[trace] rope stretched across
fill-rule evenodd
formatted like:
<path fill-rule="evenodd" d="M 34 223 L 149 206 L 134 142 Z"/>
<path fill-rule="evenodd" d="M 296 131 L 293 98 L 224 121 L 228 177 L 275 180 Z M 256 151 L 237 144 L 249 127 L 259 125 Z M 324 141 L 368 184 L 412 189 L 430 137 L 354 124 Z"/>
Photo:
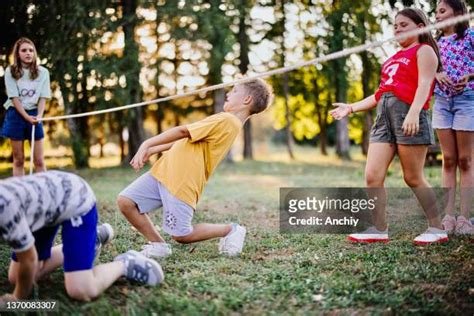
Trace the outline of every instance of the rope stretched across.
<path fill-rule="evenodd" d="M 220 89 L 235 85 L 240 84 L 259 78 L 264 78 L 285 73 L 304 67 L 340 58 L 380 46 L 386 42 L 397 41 L 410 37 L 430 32 L 433 30 L 451 26 L 461 22 L 468 21 L 474 18 L 474 13 L 472 13 L 448 19 L 444 21 L 429 25 L 423 28 L 416 29 L 384 40 L 371 42 L 348 49 L 344 49 L 340 51 L 318 57 L 307 61 L 257 74 L 253 76 L 246 77 L 229 82 L 189 91 L 174 95 L 156 99 L 107 109 L 67 115 L 48 117 L 39 119 L 39 121 L 45 121 L 60 120 L 97 115 L 129 109 L 167 101 Z M 30 165 L 30 175 L 33 170 L 34 126 L 32 130 L 32 135 Z"/>
<path fill-rule="evenodd" d="M 40 119 L 40 121 L 62 120 L 72 118 L 76 118 L 107 113 L 154 104 L 167 101 L 224 88 L 238 84 L 244 83 L 259 78 L 263 78 L 288 72 L 304 67 L 336 59 L 377 47 L 387 42 L 398 41 L 410 37 L 430 32 L 435 29 L 438 29 L 457 24 L 457 23 L 467 21 L 474 19 L 474 13 L 456 17 L 421 28 L 398 35 L 384 40 L 372 42 L 346 49 L 296 64 L 260 73 L 253 76 L 246 77 L 232 81 L 233 82 L 223 83 L 203 88 L 192 90 L 178 94 L 147 101 L 117 107 L 94 111 L 67 115 L 48 117 Z"/>

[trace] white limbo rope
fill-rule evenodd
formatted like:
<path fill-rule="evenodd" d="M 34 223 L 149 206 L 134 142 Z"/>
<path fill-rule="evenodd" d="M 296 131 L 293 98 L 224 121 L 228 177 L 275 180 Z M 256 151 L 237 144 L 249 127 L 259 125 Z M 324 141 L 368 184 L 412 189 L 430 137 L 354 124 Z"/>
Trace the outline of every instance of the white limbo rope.
<path fill-rule="evenodd" d="M 34 151 L 35 133 L 35 124 L 32 124 L 32 132 L 30 146 L 30 157 L 29 174 L 31 175 L 33 172 Z"/>
<path fill-rule="evenodd" d="M 410 37 L 426 33 L 436 29 L 442 28 L 473 19 L 474 19 L 474 13 L 456 17 L 421 28 L 398 35 L 381 41 L 369 42 L 367 44 L 356 46 L 352 48 L 343 50 L 289 66 L 276 69 L 251 76 L 235 80 L 231 82 L 219 84 L 203 88 L 192 90 L 174 95 L 143 102 L 137 103 L 106 109 L 88 112 L 66 115 L 42 118 L 38 121 L 62 120 L 72 118 L 76 118 L 113 112 L 163 102 L 193 95 L 220 89 L 254 80 L 254 79 L 267 77 L 284 73 L 300 68 L 336 59 L 367 50 L 381 45 L 386 42 L 397 41 Z"/>
<path fill-rule="evenodd" d="M 37 121 L 44 121 L 61 120 L 102 114 L 159 103 L 184 97 L 220 89 L 254 80 L 255 79 L 273 76 L 316 64 L 336 59 L 377 47 L 387 42 L 404 40 L 406 38 L 430 32 L 435 29 L 439 29 L 474 19 L 474 13 L 456 17 L 407 32 L 401 34 L 384 40 L 371 42 L 348 49 L 344 49 L 340 51 L 318 57 L 307 61 L 284 67 L 279 68 L 251 76 L 235 80 L 231 82 L 219 84 L 203 88 L 192 90 L 178 94 L 147 101 L 106 109 L 81 113 L 43 118 Z M 30 163 L 30 174 L 32 171 L 32 164 L 33 154 Z M 34 138 L 34 125 L 32 131 L 32 141 Z"/>

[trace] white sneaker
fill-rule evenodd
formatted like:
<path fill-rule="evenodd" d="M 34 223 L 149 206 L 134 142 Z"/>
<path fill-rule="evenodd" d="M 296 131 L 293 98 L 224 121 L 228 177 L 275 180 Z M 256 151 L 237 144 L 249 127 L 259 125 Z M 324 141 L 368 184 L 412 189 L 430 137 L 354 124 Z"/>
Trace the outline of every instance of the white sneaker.
<path fill-rule="evenodd" d="M 246 234 L 246 228 L 237 224 L 233 224 L 233 228 L 231 232 L 226 236 L 221 239 L 218 247 L 219 253 L 224 254 L 230 256 L 235 256 L 239 255 L 242 251 Z"/>
<path fill-rule="evenodd" d="M 350 241 L 358 243 L 367 243 L 382 242 L 386 243 L 389 242 L 388 232 L 388 228 L 384 231 L 380 231 L 375 228 L 375 226 L 370 227 L 364 231 L 359 233 L 350 234 L 347 238 Z"/>
<path fill-rule="evenodd" d="M 139 252 L 149 258 L 165 258 L 171 255 L 172 253 L 171 246 L 165 242 L 149 242 L 149 243 L 143 246 L 141 251 Z"/>
<path fill-rule="evenodd" d="M 447 242 L 448 240 L 448 236 L 446 231 L 433 227 L 429 227 L 425 232 L 417 236 L 413 241 L 416 245 L 425 245 L 435 243 L 440 243 Z"/>
<path fill-rule="evenodd" d="M 146 284 L 154 286 L 158 284 L 163 282 L 164 278 L 164 274 L 162 269 L 160 265 L 155 261 L 146 257 L 140 253 L 133 250 L 127 252 L 116 257 L 113 261 L 122 261 L 124 264 L 124 268 L 123 275 L 128 279 L 140 282 Z"/>

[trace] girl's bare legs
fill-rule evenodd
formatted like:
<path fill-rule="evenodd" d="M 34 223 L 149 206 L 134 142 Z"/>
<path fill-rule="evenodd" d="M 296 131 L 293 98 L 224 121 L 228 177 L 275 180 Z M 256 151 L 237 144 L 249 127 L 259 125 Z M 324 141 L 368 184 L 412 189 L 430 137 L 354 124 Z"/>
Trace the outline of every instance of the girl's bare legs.
<path fill-rule="evenodd" d="M 430 187 L 424 176 L 424 167 L 426 155 L 428 149 L 428 145 L 397 145 L 405 182 L 414 192 L 424 211 L 430 226 L 442 229 L 441 221 L 439 217 L 439 211 L 437 205 L 436 196 L 434 192 Z"/>
<path fill-rule="evenodd" d="M 442 175 L 442 187 L 448 189 L 447 194 L 445 210 L 446 214 L 451 216 L 455 216 L 455 201 L 457 169 L 458 161 L 456 134 L 452 129 L 438 129 L 437 133 L 440 143 L 443 156 Z"/>
<path fill-rule="evenodd" d="M 13 155 L 13 176 L 23 176 L 24 174 L 24 163 L 25 159 L 24 154 L 24 141 L 20 140 L 11 140 L 11 143 Z"/>
<path fill-rule="evenodd" d="M 472 161 L 474 153 L 474 132 L 462 131 L 456 131 L 456 138 L 458 157 L 458 164 L 460 172 L 461 202 L 461 215 L 468 219 L 469 219 L 473 202 L 474 186 L 474 170 L 472 166 Z"/>
<path fill-rule="evenodd" d="M 377 196 L 376 206 L 373 215 L 374 226 L 380 231 L 385 231 L 387 227 L 385 211 L 387 200 L 386 192 L 384 188 L 384 183 L 389 166 L 395 156 L 396 150 L 396 145 L 389 143 L 370 143 L 368 151 L 366 168 L 365 171 L 365 178 L 367 187 L 374 189 L 369 190 L 369 194 Z"/>
<path fill-rule="evenodd" d="M 46 167 L 44 161 L 43 139 L 39 140 L 34 141 L 34 155 L 33 159 L 35 170 L 35 172 L 42 172 L 46 171 Z"/>

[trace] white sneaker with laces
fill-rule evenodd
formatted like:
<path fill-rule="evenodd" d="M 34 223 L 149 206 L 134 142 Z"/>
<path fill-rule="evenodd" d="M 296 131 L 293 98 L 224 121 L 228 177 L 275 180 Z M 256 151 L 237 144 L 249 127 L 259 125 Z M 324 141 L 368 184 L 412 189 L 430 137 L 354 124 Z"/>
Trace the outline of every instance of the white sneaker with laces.
<path fill-rule="evenodd" d="M 172 253 L 171 247 L 168 243 L 164 242 L 149 242 L 149 243 L 143 246 L 141 251 L 139 252 L 149 258 L 165 258 L 171 255 Z"/>
<path fill-rule="evenodd" d="M 242 251 L 244 244 L 246 233 L 246 228 L 240 225 L 233 224 L 233 228 L 231 232 L 220 240 L 218 248 L 220 254 L 231 256 L 235 256 L 239 255 Z"/>
<path fill-rule="evenodd" d="M 425 245 L 435 243 L 441 243 L 449 241 L 447 232 L 444 230 L 433 227 L 429 227 L 425 232 L 417 236 L 413 241 L 416 245 Z"/>
<path fill-rule="evenodd" d="M 358 243 L 366 243 L 383 242 L 385 243 L 389 242 L 388 232 L 388 228 L 384 231 L 379 231 L 375 226 L 371 226 L 364 231 L 359 233 L 350 234 L 347 238 L 350 241 Z"/>

